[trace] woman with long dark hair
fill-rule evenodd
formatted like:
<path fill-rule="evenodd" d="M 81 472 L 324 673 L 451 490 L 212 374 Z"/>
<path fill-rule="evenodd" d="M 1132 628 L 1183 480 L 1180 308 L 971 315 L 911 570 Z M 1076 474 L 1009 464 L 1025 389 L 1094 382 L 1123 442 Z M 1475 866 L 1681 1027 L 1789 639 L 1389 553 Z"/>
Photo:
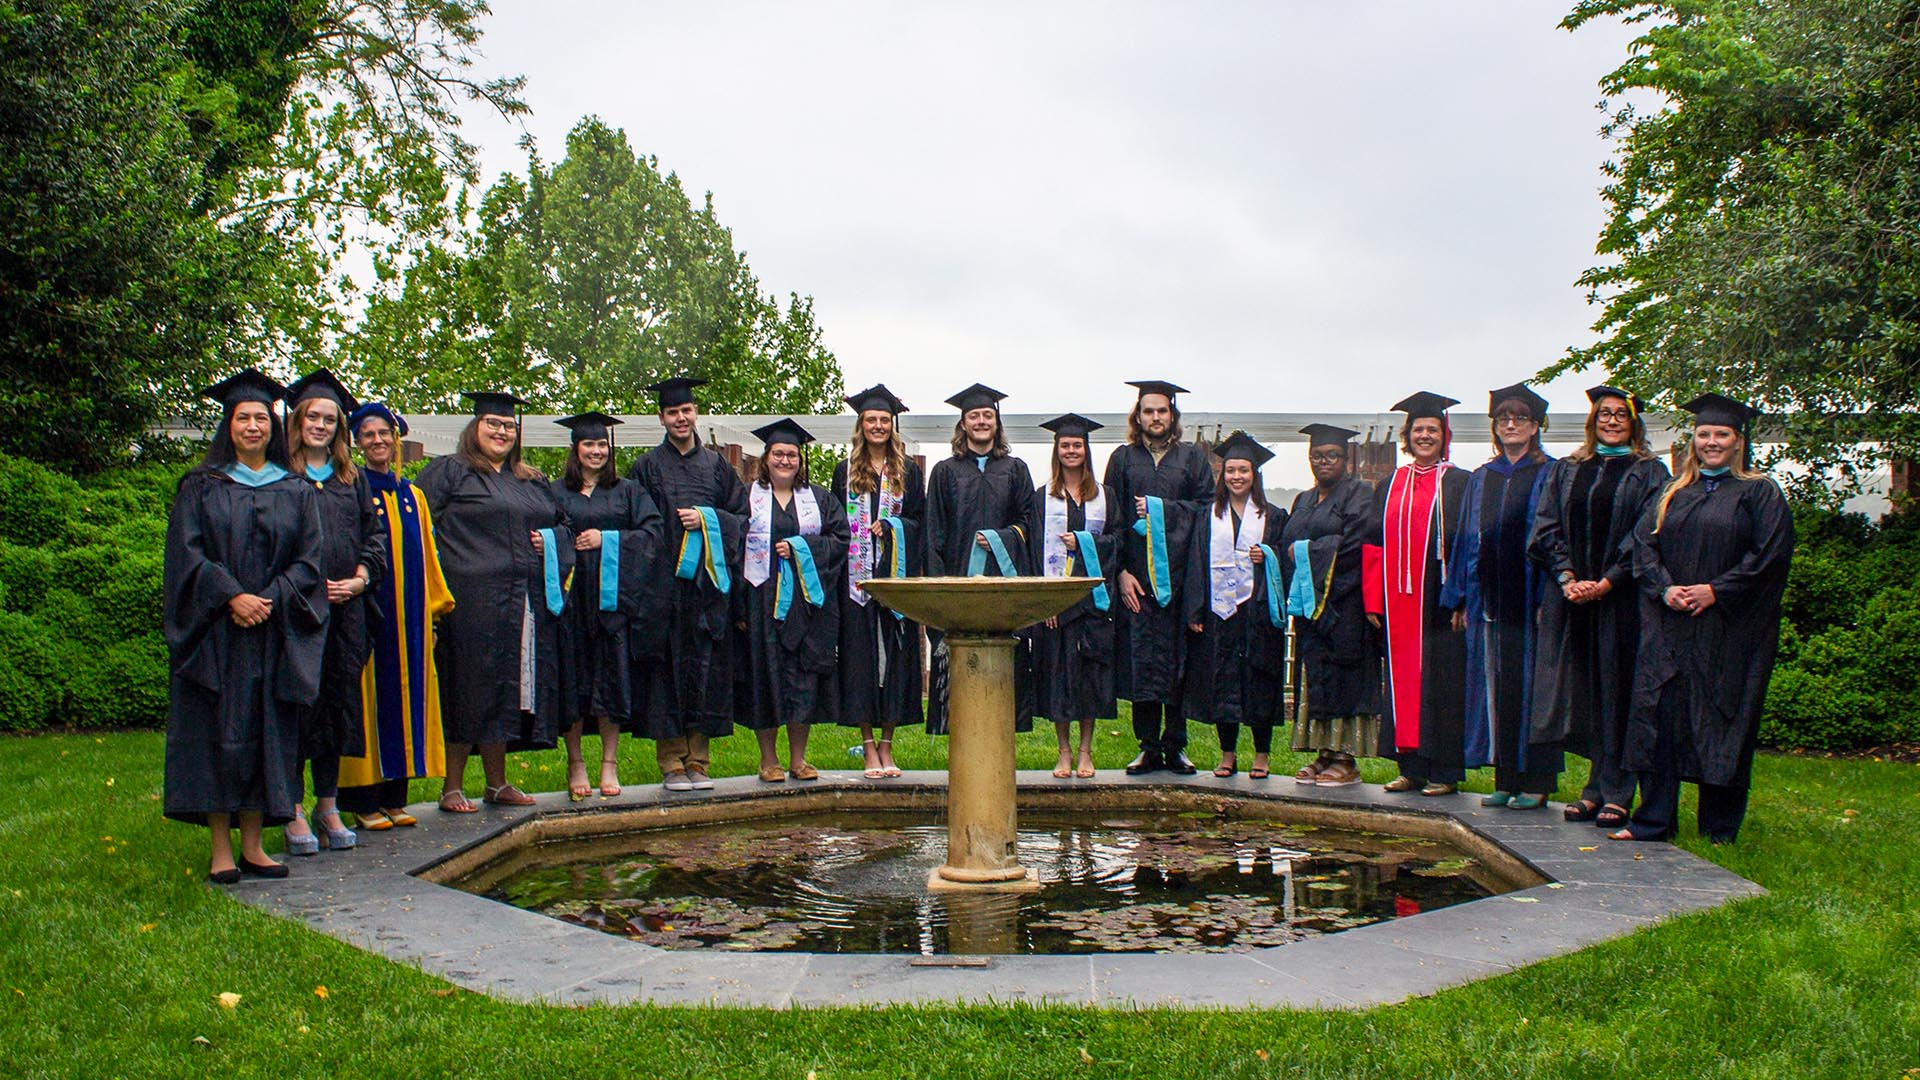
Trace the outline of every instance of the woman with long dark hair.
<path fill-rule="evenodd" d="M 1112 586 L 1119 540 L 1106 532 L 1106 523 L 1117 516 L 1109 491 L 1095 480 L 1090 460 L 1089 434 L 1104 425 L 1070 412 L 1040 425 L 1055 434 L 1048 484 L 1035 489 L 1028 524 L 1029 558 L 1044 577 L 1094 577 L 1102 580 L 1093 593 L 1030 631 L 1034 676 L 1035 714 L 1053 720 L 1059 752 L 1053 776 L 1091 778 L 1095 775 L 1092 745 L 1097 721 L 1117 716 L 1113 660 L 1113 614 Z M 1080 725 L 1076 764 L 1070 737 L 1075 722 Z"/>
<path fill-rule="evenodd" d="M 1236 432 L 1214 449 L 1222 463 L 1211 508 L 1194 534 L 1194 554 L 1187 565 L 1187 629 L 1196 636 L 1190 641 L 1186 701 L 1188 720 L 1215 725 L 1222 751 L 1214 776 L 1227 779 L 1238 772 L 1237 748 L 1241 725 L 1249 727 L 1256 756 L 1249 777 L 1262 780 L 1269 776 L 1272 729 L 1281 712 L 1284 677 L 1285 624 L 1278 558 L 1272 547 L 1282 535 L 1287 513 L 1267 505 L 1259 469 L 1274 455 L 1242 432 Z"/>
<path fill-rule="evenodd" d="M 432 512 L 441 562 L 456 605 L 442 622 L 437 660 L 444 706 L 447 774 L 439 804 L 443 812 L 468 813 L 477 810 L 462 792 L 467 757 L 477 745 L 483 761 L 486 803 L 527 806 L 535 800 L 507 781 L 505 757 L 508 750 L 552 748 L 562 715 L 565 636 L 560 621 L 565 608 L 564 582 L 574 563 L 573 532 L 544 475 L 520 459 L 518 397 L 503 392 L 466 393 L 475 415 L 462 432 L 454 455 L 434 459 L 420 474 L 417 483 Z"/>
<path fill-rule="evenodd" d="M 374 832 L 418 824 L 407 810 L 410 779 L 445 776 L 445 749 L 435 655 L 435 623 L 454 607 L 440 562 L 429 507 L 410 481 L 398 474 L 402 438 L 409 432 L 405 418 L 384 403 L 372 402 L 356 409 L 348 419 L 365 466 L 360 472 L 368 487 L 375 516 L 386 537 L 390 570 L 368 595 L 367 619 L 372 655 L 360 678 L 365 754 L 341 760 L 339 807 L 356 815 L 357 829 Z"/>
<path fill-rule="evenodd" d="M 916 576 L 922 572 L 926 497 L 922 468 L 907 456 L 896 418 L 908 408 L 881 383 L 845 398 L 857 413 L 850 454 L 835 466 L 831 487 L 834 499 L 843 504 L 850 531 L 846 584 L 841 597 L 839 658 L 842 723 L 860 728 L 866 778 L 875 779 L 901 776 L 891 751 L 895 726 L 923 720 L 920 627 L 867 595 L 860 583 L 875 577 Z"/>
<path fill-rule="evenodd" d="M 1294 653 L 1290 669 L 1293 718 L 1292 750 L 1316 752 L 1316 758 L 1295 773 L 1295 783 L 1342 788 L 1361 781 L 1356 758 L 1380 755 L 1380 655 L 1374 632 L 1367 624 L 1362 593 L 1362 550 L 1372 529 L 1372 485 L 1349 474 L 1350 441 L 1359 433 L 1330 425 L 1311 424 L 1301 430 L 1308 438 L 1308 461 L 1315 485 L 1296 497 L 1282 531 L 1279 552 L 1286 575 L 1286 604 L 1294 632 Z"/>
<path fill-rule="evenodd" d="M 562 733 L 568 756 L 568 790 L 571 801 L 583 800 L 590 793 L 582 745 L 586 720 L 594 720 L 600 743 L 597 789 L 603 797 L 618 796 L 618 737 L 621 725 L 631 723 L 634 707 L 630 652 L 630 624 L 651 614 L 645 610 L 649 586 L 664 540 L 664 520 L 647 492 L 634 482 L 622 480 L 615 465 L 613 428 L 622 421 L 604 413 L 590 411 L 554 421 L 570 430 L 570 444 L 561 479 L 552 486 L 552 494 L 572 528 L 575 565 L 563 620 L 568 663 Z"/>
<path fill-rule="evenodd" d="M 1393 406 L 1408 417 L 1401 428 L 1401 447 L 1413 460 L 1375 488 L 1371 536 L 1362 550 L 1365 606 L 1369 621 L 1384 631 L 1386 678 L 1383 715 L 1392 733 L 1400 775 L 1384 786 L 1388 793 L 1452 794 L 1465 777 L 1464 714 L 1465 642 L 1462 630 L 1440 598 L 1459 533 L 1459 519 L 1468 476 L 1449 461 L 1451 435 L 1445 411 L 1458 400 L 1422 390 Z"/>
<path fill-rule="evenodd" d="M 765 446 L 749 470 L 749 510 L 738 618 L 746 655 L 737 667 L 746 685 L 735 690 L 736 723 L 755 732 L 760 752 L 759 779 L 764 782 L 817 780 L 819 770 L 805 759 L 811 724 L 833 722 L 839 715 L 837 668 L 841 581 L 850 537 L 845 515 L 828 490 L 807 482 L 803 448 L 813 437 L 792 419 L 782 419 L 752 432 Z M 789 767 L 782 770 L 777 755 L 777 734 L 783 726 L 788 733 Z"/>
<path fill-rule="evenodd" d="M 1744 403 L 1710 392 L 1681 406 L 1696 416 L 1690 450 L 1679 472 L 1642 516 L 1632 537 L 1634 573 L 1639 585 L 1641 629 L 1626 747 L 1626 762 L 1636 772 L 1642 800 L 1629 825 L 1608 835 L 1618 840 L 1662 840 L 1677 833 L 1680 784 L 1692 780 L 1699 788 L 1698 829 L 1712 843 L 1734 842 L 1745 817 L 1758 729 L 1777 649 L 1780 611 L 1794 545 L 1793 520 L 1782 492 L 1770 477 L 1749 467 L 1747 428 L 1758 413 Z"/>
<path fill-rule="evenodd" d="M 1550 467 L 1527 550 L 1534 564 L 1553 579 L 1542 601 L 1533 678 L 1532 729 L 1536 738 L 1559 743 L 1591 760 L 1590 775 L 1578 801 L 1566 806 L 1564 817 L 1613 830 L 1625 825 L 1634 806 L 1635 778 L 1624 766 L 1624 743 L 1639 631 L 1638 607 L 1630 554 L 1622 545 L 1650 501 L 1658 496 L 1671 474 L 1648 445 L 1640 400 L 1627 391 L 1603 384 L 1586 391 L 1591 404 L 1582 445 Z"/>
<path fill-rule="evenodd" d="M 271 410 L 285 388 L 252 368 L 202 392 L 223 405 L 223 414 L 203 461 L 182 479 L 170 512 L 163 571 L 163 619 L 171 669 L 163 809 L 165 816 L 211 829 L 210 879 L 225 884 L 242 876 L 286 877 L 287 867 L 268 858 L 262 847 L 263 826 L 291 822 L 301 801 L 297 780 L 301 705 L 320 696 L 329 611 L 322 559 L 319 499 L 312 487 L 289 478 L 286 439 Z M 241 833 L 241 852 L 235 857 L 230 830 L 237 823 Z"/>
<path fill-rule="evenodd" d="M 1526 549 L 1552 460 L 1541 445 L 1547 402 L 1522 383 L 1489 392 L 1490 427 L 1495 456 L 1470 475 L 1462 505 L 1459 542 L 1455 548 L 1440 603 L 1457 611 L 1456 621 L 1466 632 L 1465 753 L 1467 766 L 1494 765 L 1496 791 L 1482 799 L 1482 805 L 1522 810 L 1542 808 L 1555 788 L 1564 759 L 1559 742 L 1542 740 L 1532 727 L 1530 701 L 1537 610 L 1548 587 L 1546 576 L 1528 559 Z"/>
<path fill-rule="evenodd" d="M 286 850 L 293 855 L 314 855 L 320 847 L 341 850 L 355 847 L 358 836 L 340 820 L 337 804 L 341 758 L 365 754 L 361 674 L 370 653 L 364 594 L 386 575 L 388 560 L 385 531 L 377 521 L 371 491 L 352 463 L 345 419 L 359 404 L 330 371 L 322 367 L 293 383 L 287 390 L 289 431 L 298 447 L 291 460 L 291 474 L 311 484 L 320 499 L 322 566 L 330 608 L 328 640 L 320 698 L 302 712 L 301 758 L 310 764 L 315 799 L 314 822 L 321 828 L 317 834 L 298 813 L 285 830 Z"/>

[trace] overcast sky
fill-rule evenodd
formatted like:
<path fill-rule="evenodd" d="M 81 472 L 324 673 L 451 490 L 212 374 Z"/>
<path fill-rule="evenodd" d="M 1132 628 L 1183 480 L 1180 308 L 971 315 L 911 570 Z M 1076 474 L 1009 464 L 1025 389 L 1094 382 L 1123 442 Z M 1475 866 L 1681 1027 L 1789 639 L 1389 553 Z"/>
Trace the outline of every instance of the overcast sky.
<path fill-rule="evenodd" d="M 1010 393 L 1009 411 L 1123 411 L 1132 399 L 1122 379 L 1160 376 L 1188 385 L 1187 409 L 1372 411 L 1425 387 L 1478 404 L 1488 388 L 1520 380 L 1591 335 L 1592 313 L 1574 279 L 1589 265 L 1602 216 L 1597 78 L 1620 62 L 1631 33 L 1614 24 L 1570 34 L 1555 27 L 1566 5 L 1539 0 L 1317 3 L 622 3 L 497 0 L 483 40 L 488 71 L 525 73 L 533 115 L 525 126 L 550 162 L 563 154 L 565 133 L 583 114 L 597 114 L 715 204 L 767 290 L 808 294 L 851 389 L 882 379 L 920 412 L 976 379 Z M 516 126 L 475 114 L 468 124 L 490 174 L 525 169 Z M 1585 373 L 1545 388 L 1554 409 L 1584 409 Z"/>

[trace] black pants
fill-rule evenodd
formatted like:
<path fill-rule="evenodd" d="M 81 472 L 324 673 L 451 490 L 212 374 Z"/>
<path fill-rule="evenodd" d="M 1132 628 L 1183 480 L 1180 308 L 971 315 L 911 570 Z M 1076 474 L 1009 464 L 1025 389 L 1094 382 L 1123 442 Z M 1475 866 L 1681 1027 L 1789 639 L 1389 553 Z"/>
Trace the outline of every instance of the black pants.
<path fill-rule="evenodd" d="M 1182 700 L 1177 696 L 1169 702 L 1132 702 L 1132 721 L 1134 734 L 1142 750 L 1168 756 L 1182 752 L 1187 742 L 1186 720 Z"/>
<path fill-rule="evenodd" d="M 1402 775 L 1417 781 L 1457 784 L 1465 780 L 1466 772 L 1463 764 L 1443 763 L 1430 759 L 1417 751 L 1398 751 L 1395 756 Z"/>
<path fill-rule="evenodd" d="M 1254 748 L 1257 753 L 1270 753 L 1273 730 L 1272 724 L 1249 724 Z M 1215 725 L 1218 732 L 1220 745 L 1222 752 L 1234 752 L 1237 746 L 1241 724 L 1236 723 L 1221 723 Z"/>
<path fill-rule="evenodd" d="M 1632 771 L 1624 769 L 1617 743 L 1610 748 L 1604 744 L 1595 747 L 1589 777 L 1580 797 L 1583 801 L 1599 804 L 1610 804 L 1628 810 L 1632 810 L 1636 788 L 1636 777 Z"/>
<path fill-rule="evenodd" d="M 1679 724 L 1687 721 L 1683 712 L 1684 680 L 1675 679 L 1661 695 L 1652 770 L 1636 772 L 1642 799 L 1641 806 L 1633 813 L 1631 828 L 1637 839 L 1668 839 L 1677 833 L 1681 789 L 1680 756 L 1676 734 Z M 1750 732 L 1745 741 L 1738 771 L 1729 785 L 1699 783 L 1698 834 L 1712 840 L 1729 842 L 1737 838 L 1748 805 L 1755 738 Z"/>
<path fill-rule="evenodd" d="M 340 810 L 356 814 L 369 814 L 384 807 L 401 808 L 407 804 L 409 795 L 409 779 L 400 778 L 370 785 L 339 788 L 338 803 Z"/>

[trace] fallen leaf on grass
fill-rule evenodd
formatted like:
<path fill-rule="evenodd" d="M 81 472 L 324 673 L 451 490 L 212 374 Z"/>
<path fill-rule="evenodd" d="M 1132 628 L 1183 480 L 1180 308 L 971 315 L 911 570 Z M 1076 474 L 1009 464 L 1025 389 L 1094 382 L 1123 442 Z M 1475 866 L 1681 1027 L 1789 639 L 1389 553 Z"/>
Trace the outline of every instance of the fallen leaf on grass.
<path fill-rule="evenodd" d="M 1269 1051 L 1263 1048 L 1255 1050 L 1255 1055 L 1260 1061 L 1265 1062 L 1269 1061 L 1271 1056 Z"/>
<path fill-rule="evenodd" d="M 143 924 L 139 927 L 139 932 L 144 933 L 148 933 L 157 928 L 157 923 L 149 923 Z"/>
<path fill-rule="evenodd" d="M 111 777 L 108 777 L 105 782 L 105 786 L 111 787 L 115 785 L 115 779 Z"/>
<path fill-rule="evenodd" d="M 317 985 L 314 989 L 315 996 L 323 1000 L 327 999 L 329 995 L 328 989 L 323 985 Z"/>
<path fill-rule="evenodd" d="M 1083 1064 L 1094 1064 L 1096 1060 L 1087 1050 L 1084 1046 L 1079 1049 L 1079 1055 Z"/>
<path fill-rule="evenodd" d="M 301 1024 L 296 1029 L 299 1034 L 306 1034 L 310 1033 L 310 1029 L 308 1025 Z"/>
<path fill-rule="evenodd" d="M 231 1010 L 236 1009 L 242 998 L 241 994 L 230 992 L 222 992 L 215 997 L 221 1007 Z"/>
<path fill-rule="evenodd" d="M 192 1041 L 193 1044 L 211 1047 L 212 1045 L 211 1041 L 204 1036 L 196 1036 Z"/>
<path fill-rule="evenodd" d="M 439 989 L 432 992 L 435 997 L 448 997 L 458 993 L 458 988 L 452 987 Z"/>

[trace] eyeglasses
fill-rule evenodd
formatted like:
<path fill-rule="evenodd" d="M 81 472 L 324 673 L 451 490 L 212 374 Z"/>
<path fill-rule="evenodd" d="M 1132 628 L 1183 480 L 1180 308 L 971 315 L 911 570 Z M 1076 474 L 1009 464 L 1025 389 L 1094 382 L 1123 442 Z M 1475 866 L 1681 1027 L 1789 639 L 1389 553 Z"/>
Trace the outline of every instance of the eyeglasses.
<path fill-rule="evenodd" d="M 798 464 L 801 459 L 797 452 L 773 452 L 766 455 L 768 461 L 773 463 L 792 464 Z"/>
<path fill-rule="evenodd" d="M 1309 453 L 1308 458 L 1310 463 L 1318 464 L 1339 463 L 1346 461 L 1346 455 L 1344 451 L 1331 451 L 1327 452 Z"/>
<path fill-rule="evenodd" d="M 1530 425 L 1536 422 L 1529 416 L 1504 414 L 1493 418 L 1494 424 L 1498 426 L 1521 426 Z"/>
<path fill-rule="evenodd" d="M 480 427 L 489 431 L 499 433 L 511 433 L 517 430 L 519 426 L 517 421 L 510 419 L 488 417 L 480 419 Z"/>
<path fill-rule="evenodd" d="M 1596 419 L 1603 421 L 1613 421 L 1630 422 L 1633 418 L 1633 414 L 1626 410 L 1602 409 L 1595 413 Z"/>

